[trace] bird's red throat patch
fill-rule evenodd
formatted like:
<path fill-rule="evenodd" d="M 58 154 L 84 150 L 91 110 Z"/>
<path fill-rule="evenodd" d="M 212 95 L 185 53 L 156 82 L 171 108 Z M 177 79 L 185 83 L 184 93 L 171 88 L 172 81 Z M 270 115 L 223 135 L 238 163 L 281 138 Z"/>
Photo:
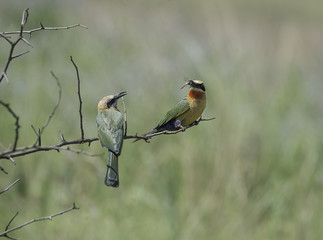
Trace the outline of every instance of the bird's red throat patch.
<path fill-rule="evenodd" d="M 190 90 L 189 93 L 189 97 L 191 98 L 198 99 L 202 98 L 205 94 L 203 91 L 197 90 Z"/>

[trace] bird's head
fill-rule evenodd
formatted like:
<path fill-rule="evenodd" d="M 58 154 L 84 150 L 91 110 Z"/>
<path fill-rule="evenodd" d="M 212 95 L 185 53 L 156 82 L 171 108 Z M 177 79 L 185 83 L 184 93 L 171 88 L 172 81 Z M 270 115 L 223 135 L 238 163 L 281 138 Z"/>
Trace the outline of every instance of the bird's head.
<path fill-rule="evenodd" d="M 118 99 L 126 95 L 127 94 L 124 90 L 124 92 L 121 92 L 115 95 L 109 95 L 104 97 L 99 101 L 98 106 L 98 110 L 103 110 L 113 108 L 117 109 L 117 103 Z"/>
<path fill-rule="evenodd" d="M 205 88 L 203 81 L 199 80 L 188 80 L 185 84 L 185 85 L 181 87 L 181 89 L 185 87 L 187 85 L 191 86 L 190 87 L 190 89 L 195 90 L 203 91 L 204 92 L 206 91 Z"/>

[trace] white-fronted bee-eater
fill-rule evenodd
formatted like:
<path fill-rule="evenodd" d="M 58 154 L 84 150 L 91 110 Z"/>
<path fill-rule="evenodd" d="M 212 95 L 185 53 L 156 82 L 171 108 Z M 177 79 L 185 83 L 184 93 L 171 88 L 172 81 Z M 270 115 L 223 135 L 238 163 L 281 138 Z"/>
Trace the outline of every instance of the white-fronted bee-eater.
<path fill-rule="evenodd" d="M 98 113 L 96 121 L 97 122 L 98 136 L 102 146 L 108 148 L 108 153 L 107 170 L 105 179 L 104 183 L 108 186 L 117 187 L 119 186 L 118 161 L 118 157 L 120 156 L 122 148 L 124 135 L 124 120 L 123 116 L 118 109 L 117 106 L 118 99 L 126 95 L 126 92 L 121 92 L 115 95 L 110 95 L 102 98 L 98 104 Z"/>
<path fill-rule="evenodd" d="M 186 127 L 190 125 L 194 122 L 199 119 L 205 108 L 206 104 L 206 100 L 205 87 L 203 81 L 199 80 L 188 80 L 182 88 L 189 84 L 190 88 L 186 97 L 180 101 L 171 109 L 170 109 L 153 130 L 143 135 L 145 136 L 159 132 L 167 130 L 168 131 L 175 131 L 182 127 Z M 141 140 L 138 139 L 134 141 Z"/>

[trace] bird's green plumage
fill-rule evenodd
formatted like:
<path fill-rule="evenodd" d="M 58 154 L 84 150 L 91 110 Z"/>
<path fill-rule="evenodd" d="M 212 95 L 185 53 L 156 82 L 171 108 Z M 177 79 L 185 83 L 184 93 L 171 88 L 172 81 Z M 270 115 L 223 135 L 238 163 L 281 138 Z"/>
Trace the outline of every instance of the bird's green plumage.
<path fill-rule="evenodd" d="M 172 109 L 168 111 L 164 117 L 160 121 L 155 129 L 156 129 L 168 122 L 178 117 L 184 113 L 188 110 L 189 110 L 190 106 L 186 98 L 178 102 Z"/>
<path fill-rule="evenodd" d="M 119 111 L 111 109 L 107 110 L 101 110 L 98 112 L 97 121 L 98 135 L 102 146 L 108 147 L 114 151 L 118 151 L 120 152 L 122 148 L 123 138 L 123 116 Z"/>
<path fill-rule="evenodd" d="M 120 154 L 122 149 L 124 133 L 123 126 L 123 116 L 118 110 L 114 109 L 107 109 L 103 110 L 98 110 L 97 121 L 98 136 L 100 140 L 102 146 L 106 147 L 114 152 L 108 151 L 108 160 L 107 164 L 108 168 L 105 180 L 105 185 L 117 187 L 119 185 L 118 166 L 118 157 L 115 153 Z"/>

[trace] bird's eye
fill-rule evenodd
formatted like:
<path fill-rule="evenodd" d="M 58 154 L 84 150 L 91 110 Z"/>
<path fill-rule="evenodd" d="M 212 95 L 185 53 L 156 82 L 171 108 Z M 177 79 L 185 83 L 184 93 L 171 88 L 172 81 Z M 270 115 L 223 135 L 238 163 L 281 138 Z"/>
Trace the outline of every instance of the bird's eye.
<path fill-rule="evenodd" d="M 108 109 L 109 108 L 110 108 L 112 104 L 112 99 L 108 100 L 106 104 Z"/>

